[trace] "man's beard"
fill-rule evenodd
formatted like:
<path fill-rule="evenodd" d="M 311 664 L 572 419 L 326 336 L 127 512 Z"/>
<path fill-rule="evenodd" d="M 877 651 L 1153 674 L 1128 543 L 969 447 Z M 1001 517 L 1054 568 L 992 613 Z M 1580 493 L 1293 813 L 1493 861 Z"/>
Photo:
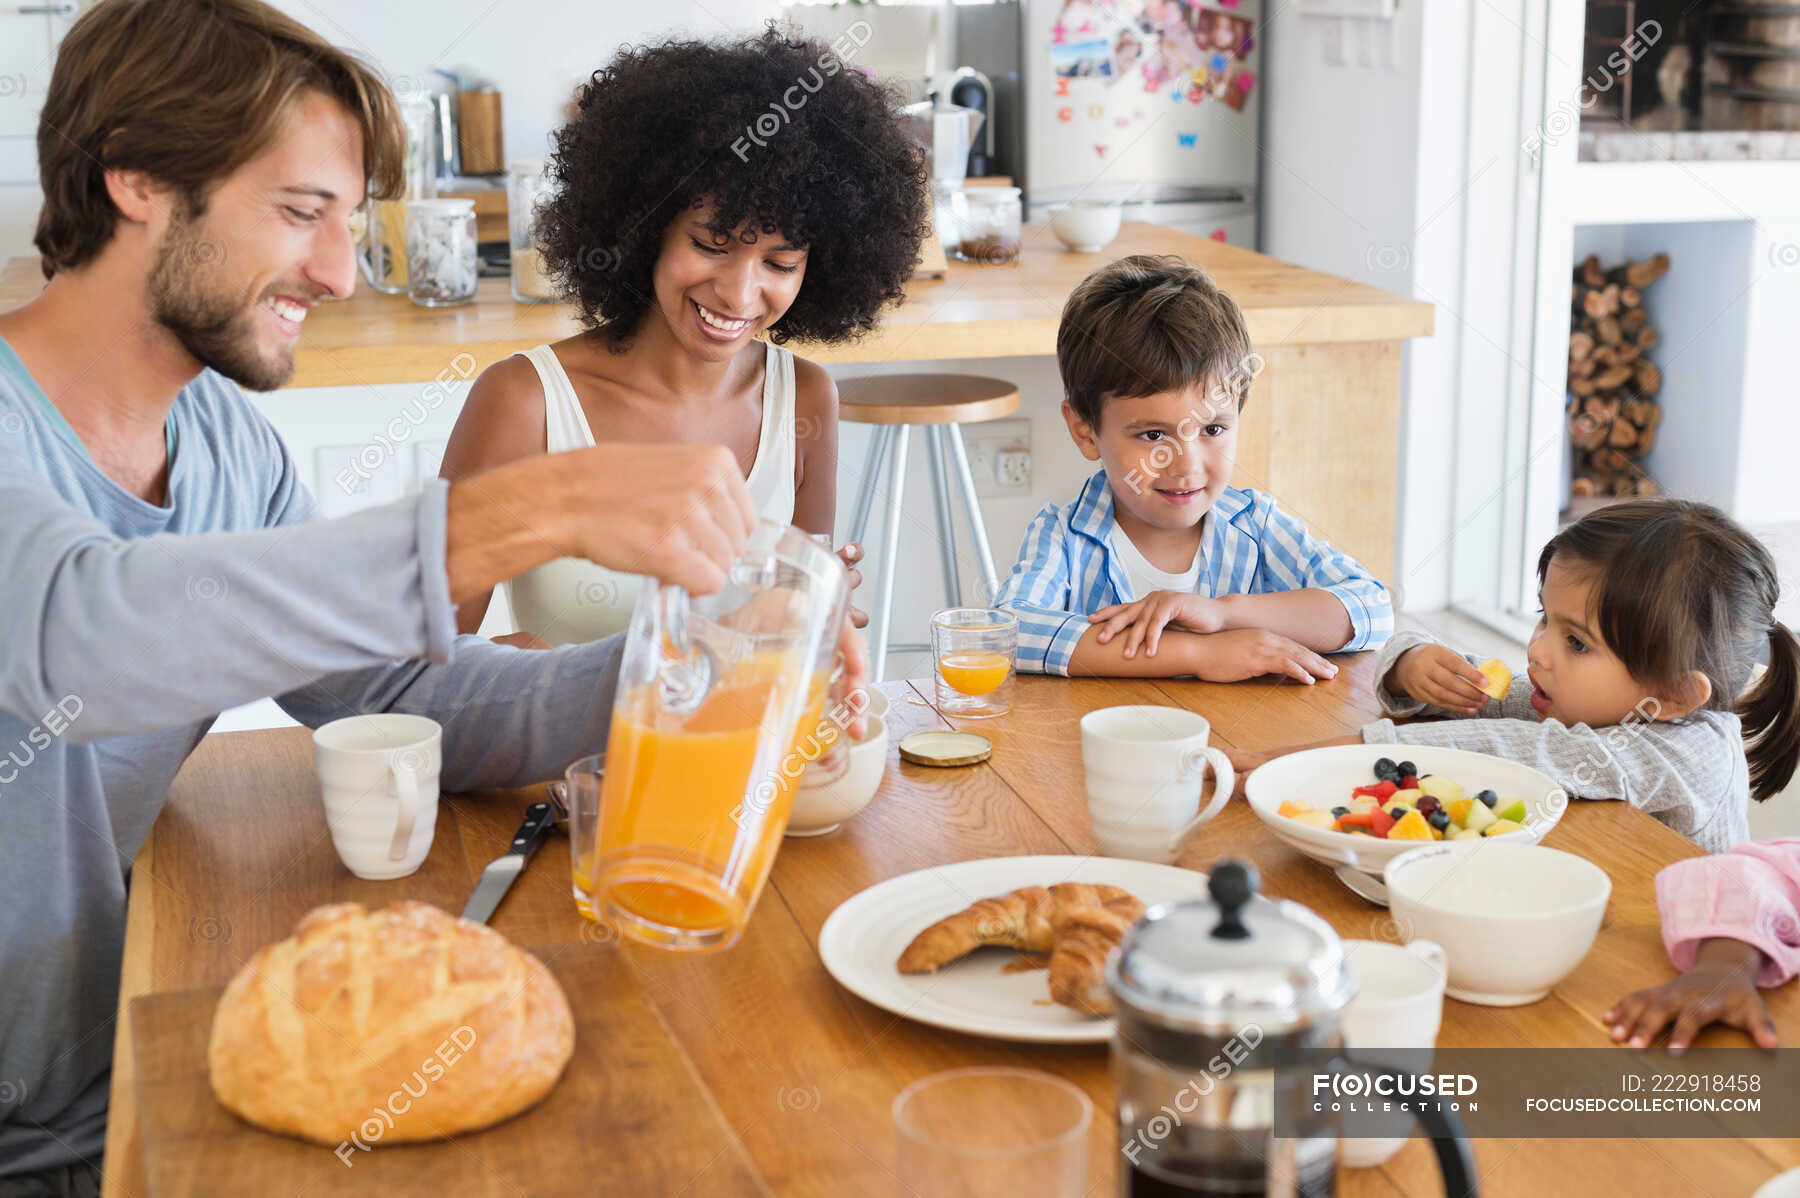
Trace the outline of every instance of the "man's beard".
<path fill-rule="evenodd" d="M 180 205 L 157 250 L 147 283 L 152 320 L 173 334 L 195 360 L 253 391 L 272 391 L 284 385 L 295 371 L 292 351 L 265 358 L 258 350 L 255 306 L 244 310 L 240 296 L 229 292 L 227 284 L 209 291 L 208 281 L 220 273 L 217 266 L 225 256 L 219 243 L 203 237 L 197 219 Z"/>

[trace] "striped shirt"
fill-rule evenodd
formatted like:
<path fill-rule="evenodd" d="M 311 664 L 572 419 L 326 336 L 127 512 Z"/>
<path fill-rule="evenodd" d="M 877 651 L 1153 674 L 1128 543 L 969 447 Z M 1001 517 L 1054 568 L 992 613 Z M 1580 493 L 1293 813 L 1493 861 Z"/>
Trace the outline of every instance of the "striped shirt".
<path fill-rule="evenodd" d="M 1127 572 L 1108 540 L 1115 523 L 1113 495 L 1104 470 L 1094 473 L 1071 506 L 1046 505 L 1028 527 L 1016 563 L 995 599 L 995 605 L 1015 611 L 1019 619 L 1018 670 L 1067 676 L 1075 647 L 1091 624 L 1087 616 L 1103 607 L 1137 599 Z M 1331 592 L 1344 604 L 1354 628 L 1350 639 L 1339 652 L 1379 647 L 1393 631 L 1392 603 L 1385 587 L 1351 558 L 1309 534 L 1303 522 L 1280 510 L 1267 493 L 1228 487 L 1206 515 L 1200 548 L 1201 566 L 1196 592 L 1211 598 L 1228 594 L 1262 594 L 1312 588 Z"/>
<path fill-rule="evenodd" d="M 1721 853 L 1748 839 L 1749 778 L 1739 716 L 1726 711 L 1699 708 L 1680 720 L 1638 720 L 1628 713 L 1627 722 L 1599 728 L 1540 718 L 1530 703 L 1532 687 L 1523 675 L 1516 676 L 1504 700 L 1490 700 L 1472 717 L 1424 704 L 1387 686 L 1388 675 L 1406 651 L 1435 642 L 1426 635 L 1409 631 L 1395 635 L 1381 655 L 1376 696 L 1386 717 L 1361 729 L 1364 743 L 1436 745 L 1477 751 L 1525 764 L 1547 775 L 1573 798 L 1624 800 L 1711 853 Z M 1394 718 L 1441 717 L 1414 723 L 1396 724 Z M 1481 664 L 1474 655 L 1463 655 L 1472 664 Z"/>

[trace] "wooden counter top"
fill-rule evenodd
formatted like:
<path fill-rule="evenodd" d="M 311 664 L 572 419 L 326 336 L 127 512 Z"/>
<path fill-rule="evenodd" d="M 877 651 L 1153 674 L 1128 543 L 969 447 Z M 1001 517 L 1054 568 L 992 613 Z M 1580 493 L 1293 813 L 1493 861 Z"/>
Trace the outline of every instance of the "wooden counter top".
<path fill-rule="evenodd" d="M 923 361 L 1053 354 L 1060 307 L 1077 282 L 1104 262 L 1133 253 L 1177 253 L 1202 266 L 1243 308 L 1257 349 L 1310 344 L 1393 341 L 1432 333 L 1432 305 L 1161 226 L 1128 222 L 1117 239 L 1101 253 L 1068 253 L 1042 225 L 1026 226 L 1019 264 L 984 266 L 953 262 L 945 279 L 914 281 L 903 304 L 885 315 L 879 328 L 858 343 L 831 347 L 796 344 L 797 353 L 820 362 Z M 562 304 L 514 304 L 506 280 L 484 279 L 474 305 L 430 310 L 360 284 L 351 300 L 322 306 L 310 316 L 301 339 L 293 387 L 427 381 L 443 372 L 458 349 L 474 355 L 476 371 L 512 353 L 569 335 L 578 327 Z M 41 274 L 33 257 L 10 260 L 0 275 L 0 311 L 22 305 L 41 287 Z"/>

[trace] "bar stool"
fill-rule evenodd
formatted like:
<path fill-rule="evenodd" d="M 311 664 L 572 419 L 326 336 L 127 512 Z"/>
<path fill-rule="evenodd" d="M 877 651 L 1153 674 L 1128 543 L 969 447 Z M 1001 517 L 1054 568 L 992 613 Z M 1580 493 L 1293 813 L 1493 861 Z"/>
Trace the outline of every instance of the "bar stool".
<path fill-rule="evenodd" d="M 986 594 L 983 602 L 991 602 L 1000 586 L 960 426 L 1011 416 L 1019 410 L 1020 393 L 1015 385 L 995 378 L 945 373 L 908 373 L 838 379 L 840 420 L 873 425 L 861 483 L 852 510 L 848 539 L 862 543 L 883 468 L 888 468 L 886 508 L 877 594 L 870 621 L 871 664 L 875 681 L 884 679 L 887 653 L 929 651 L 928 643 L 890 643 L 893 593 L 910 434 L 915 426 L 924 428 L 948 607 L 962 603 L 951 496 L 952 480 L 960 492 Z"/>

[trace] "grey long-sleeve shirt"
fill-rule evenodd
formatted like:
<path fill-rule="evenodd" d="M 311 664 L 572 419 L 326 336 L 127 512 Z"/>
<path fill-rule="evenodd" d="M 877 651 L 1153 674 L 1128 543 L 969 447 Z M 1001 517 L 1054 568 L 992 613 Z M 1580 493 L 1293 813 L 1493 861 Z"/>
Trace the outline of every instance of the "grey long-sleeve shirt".
<path fill-rule="evenodd" d="M 1731 713 L 1702 709 L 1679 721 L 1649 720 L 1603 728 L 1539 718 L 1530 704 L 1530 685 L 1518 676 L 1505 700 L 1490 700 L 1472 717 L 1421 703 L 1387 688 L 1386 677 L 1404 652 L 1434 640 L 1417 632 L 1401 632 L 1390 640 L 1380 656 L 1377 696 L 1387 716 L 1449 716 L 1442 721 L 1396 725 L 1392 719 L 1381 719 L 1362 728 L 1364 742 L 1436 745 L 1480 751 L 1528 765 L 1548 775 L 1574 799 L 1623 799 L 1711 852 L 1722 852 L 1748 839 L 1749 777 L 1739 718 Z M 1473 665 L 1481 659 L 1465 655 Z"/>
<path fill-rule="evenodd" d="M 0 342 L 0 831 L 0 1177 L 98 1157 L 103 1141 L 129 867 L 163 804 L 172 777 L 221 709 L 268 695 L 308 726 L 368 710 L 425 714 L 444 724 L 442 784 L 446 790 L 522 785 L 556 775 L 570 760 L 605 747 L 620 640 L 534 653 L 456 635 L 445 565 L 447 486 L 439 482 L 417 497 L 340 519 L 321 521 L 278 435 L 231 383 L 208 370 L 178 395 L 169 422 L 175 450 L 165 508 L 143 502 L 103 474 L 2 338 Z"/>

